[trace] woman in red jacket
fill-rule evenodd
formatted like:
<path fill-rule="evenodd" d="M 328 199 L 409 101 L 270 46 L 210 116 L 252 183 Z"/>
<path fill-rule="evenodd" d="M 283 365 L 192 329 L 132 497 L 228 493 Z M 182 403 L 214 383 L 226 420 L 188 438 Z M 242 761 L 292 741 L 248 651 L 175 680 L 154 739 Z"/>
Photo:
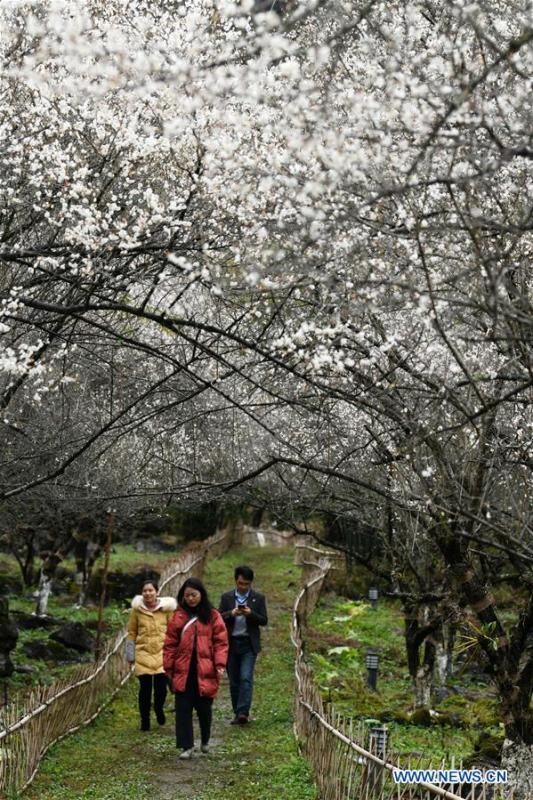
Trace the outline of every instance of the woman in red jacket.
<path fill-rule="evenodd" d="M 177 594 L 178 608 L 169 622 L 163 649 L 163 665 L 175 696 L 176 724 L 176 746 L 182 749 L 179 759 L 192 758 L 194 742 L 193 735 L 193 709 L 197 711 L 201 735 L 201 752 L 207 754 L 211 728 L 213 699 L 217 693 L 228 655 L 228 640 L 226 626 L 219 612 L 211 607 L 205 587 L 200 580 L 188 577 Z"/>

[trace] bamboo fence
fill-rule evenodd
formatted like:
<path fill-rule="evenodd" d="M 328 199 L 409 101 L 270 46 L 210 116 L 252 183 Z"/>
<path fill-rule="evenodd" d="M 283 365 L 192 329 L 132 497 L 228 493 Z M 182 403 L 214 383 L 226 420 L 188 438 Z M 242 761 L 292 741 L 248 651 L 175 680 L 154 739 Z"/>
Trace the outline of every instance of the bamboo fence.
<path fill-rule="evenodd" d="M 100 658 L 95 663 L 81 666 L 66 680 L 57 682 L 50 686 L 39 686 L 23 702 L 10 704 L 3 712 L 0 724 L 0 798 L 16 797 L 29 785 L 37 773 L 41 760 L 50 747 L 65 737 L 93 721 L 110 702 L 133 673 L 133 667 L 125 660 L 124 643 L 128 633 L 124 628 L 105 648 Z M 160 588 L 174 595 L 187 577 L 202 575 L 207 555 L 218 556 L 228 548 L 231 538 L 230 532 L 224 530 L 186 550 L 166 568 L 161 577 Z"/>
<path fill-rule="evenodd" d="M 462 768 L 462 764 L 451 764 L 428 765 L 428 759 L 422 755 L 417 761 L 389 752 L 384 752 L 378 729 L 368 729 L 365 724 L 344 718 L 332 707 L 325 705 L 305 658 L 305 628 L 308 617 L 316 606 L 325 580 L 332 566 L 339 568 L 338 555 L 301 542 L 296 547 L 295 561 L 303 567 L 303 586 L 294 604 L 292 627 L 292 640 L 296 649 L 295 670 L 296 685 L 295 702 L 295 733 L 303 753 L 311 766 L 320 792 L 320 800 L 432 800 L 437 797 L 446 800 L 512 800 L 513 794 L 507 787 L 488 784 L 456 784 L 452 786 L 431 783 L 403 784 L 393 782 L 394 768 L 434 770 Z"/>

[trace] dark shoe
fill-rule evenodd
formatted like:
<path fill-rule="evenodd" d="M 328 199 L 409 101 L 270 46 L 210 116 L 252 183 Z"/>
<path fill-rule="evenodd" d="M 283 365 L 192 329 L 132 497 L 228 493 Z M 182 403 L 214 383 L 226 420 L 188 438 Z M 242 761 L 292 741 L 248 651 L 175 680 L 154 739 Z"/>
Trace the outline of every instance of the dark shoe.
<path fill-rule="evenodd" d="M 239 724 L 239 719 L 236 715 L 230 722 L 229 724 L 231 725 L 235 725 Z"/>
<path fill-rule="evenodd" d="M 150 731 L 150 724 L 149 720 L 148 722 L 143 721 L 141 724 L 140 730 L 143 732 L 147 732 Z"/>
<path fill-rule="evenodd" d="M 165 725 L 166 721 L 166 717 L 164 712 L 165 711 L 161 710 L 160 711 L 156 711 L 156 716 L 158 724 L 161 726 Z"/>
<path fill-rule="evenodd" d="M 249 718 L 247 714 L 242 713 L 238 715 L 237 720 L 237 724 L 241 725 L 246 724 L 249 722 Z"/>

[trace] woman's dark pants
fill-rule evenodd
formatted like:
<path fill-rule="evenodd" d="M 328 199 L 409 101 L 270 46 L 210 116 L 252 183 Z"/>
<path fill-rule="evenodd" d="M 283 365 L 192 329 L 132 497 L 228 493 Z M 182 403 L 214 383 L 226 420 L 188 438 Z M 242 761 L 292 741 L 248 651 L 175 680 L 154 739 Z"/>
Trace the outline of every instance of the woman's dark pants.
<path fill-rule="evenodd" d="M 154 708 L 157 720 L 161 724 L 165 722 L 164 710 L 163 710 L 167 692 L 168 681 L 165 673 L 151 675 L 149 674 L 138 676 L 139 682 L 139 691 L 138 698 L 139 710 L 141 718 L 141 730 L 150 730 L 150 714 L 152 698 L 152 689 L 154 697 Z"/>
<path fill-rule="evenodd" d="M 201 744 L 207 745 L 210 737 L 212 718 L 212 709 L 213 699 L 201 696 L 199 692 L 195 660 L 193 658 L 187 681 L 185 691 L 175 693 L 176 727 L 176 746 L 181 749 L 188 750 L 194 746 L 193 723 L 193 709 L 197 712 L 199 722 L 201 738 Z"/>

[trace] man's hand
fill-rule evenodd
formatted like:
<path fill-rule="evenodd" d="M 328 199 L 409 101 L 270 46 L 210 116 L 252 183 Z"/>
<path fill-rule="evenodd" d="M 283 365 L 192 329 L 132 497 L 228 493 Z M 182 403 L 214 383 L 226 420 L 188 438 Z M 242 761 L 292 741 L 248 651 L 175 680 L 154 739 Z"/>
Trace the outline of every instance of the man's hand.
<path fill-rule="evenodd" d="M 252 611 L 248 606 L 242 606 L 241 609 L 243 615 L 247 616 L 251 615 Z"/>

